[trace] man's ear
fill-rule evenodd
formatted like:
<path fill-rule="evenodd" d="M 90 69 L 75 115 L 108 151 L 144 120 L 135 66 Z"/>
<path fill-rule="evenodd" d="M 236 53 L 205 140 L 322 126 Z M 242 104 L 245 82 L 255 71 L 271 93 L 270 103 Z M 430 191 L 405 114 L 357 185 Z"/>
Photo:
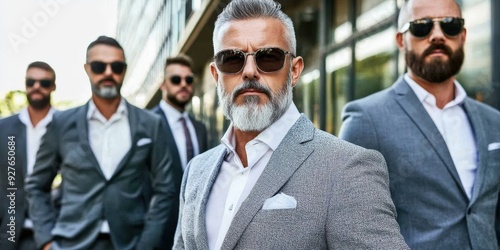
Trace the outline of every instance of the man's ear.
<path fill-rule="evenodd" d="M 215 65 L 213 61 L 211 64 L 210 62 L 210 70 L 213 77 L 215 81 L 216 85 L 218 85 L 218 81 L 219 75 L 218 73 Z"/>
<path fill-rule="evenodd" d="M 304 62 L 302 57 L 298 56 L 294 58 L 293 58 L 291 63 L 292 63 L 291 69 L 292 77 L 292 86 L 295 86 L 298 82 L 300 78 L 302 72 L 304 68 Z"/>
<path fill-rule="evenodd" d="M 397 32 L 396 35 L 396 43 L 398 47 L 400 50 L 404 48 L 404 40 L 403 33 L 399 32 Z"/>

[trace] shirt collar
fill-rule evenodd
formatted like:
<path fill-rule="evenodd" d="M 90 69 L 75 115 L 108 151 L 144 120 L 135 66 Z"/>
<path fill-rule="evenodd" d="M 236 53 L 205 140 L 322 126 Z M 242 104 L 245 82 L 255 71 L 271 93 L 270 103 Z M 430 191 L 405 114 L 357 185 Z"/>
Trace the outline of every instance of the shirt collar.
<path fill-rule="evenodd" d="M 288 132 L 300 117 L 300 113 L 294 103 L 291 103 L 285 113 L 275 122 L 263 131 L 255 138 L 252 140 L 257 140 L 264 143 L 270 147 L 274 152 Z M 232 122 L 224 135 L 221 140 L 222 144 L 225 145 L 228 150 L 234 152 L 235 144 L 233 126 Z"/>
<path fill-rule="evenodd" d="M 90 99 L 87 114 L 87 120 L 94 119 L 104 118 L 104 117 L 100 112 L 95 105 L 95 104 L 92 99 Z M 123 116 L 127 116 L 128 114 L 128 112 L 125 99 L 122 97 L 120 101 L 119 105 L 116 112 L 112 115 L 118 114 Z M 106 120 L 105 118 L 104 121 Z"/>
<path fill-rule="evenodd" d="M 19 118 L 21 122 L 27 126 L 33 127 L 29 114 L 27 106 L 19 112 Z M 52 121 L 52 117 L 55 111 L 56 111 L 52 106 L 49 110 L 49 111 L 45 117 L 37 124 L 37 128 L 39 126 L 45 126 Z"/>
<path fill-rule="evenodd" d="M 177 121 L 182 117 L 187 118 L 188 116 L 186 111 L 181 113 L 176 109 L 170 105 L 164 100 L 161 100 L 159 106 L 160 104 L 160 107 L 165 113 L 168 118 L 169 118 L 173 121 Z"/>
<path fill-rule="evenodd" d="M 435 102 L 436 104 L 435 98 L 432 94 L 427 91 L 417 83 L 406 73 L 404 76 L 404 80 L 405 80 L 416 95 L 419 100 L 421 103 L 425 102 L 429 102 L 434 106 L 436 106 Z M 467 95 L 463 87 L 459 84 L 457 80 L 454 80 L 455 90 L 455 98 L 447 104 L 446 103 L 445 108 L 450 107 L 457 105 L 460 105 L 465 99 Z"/>

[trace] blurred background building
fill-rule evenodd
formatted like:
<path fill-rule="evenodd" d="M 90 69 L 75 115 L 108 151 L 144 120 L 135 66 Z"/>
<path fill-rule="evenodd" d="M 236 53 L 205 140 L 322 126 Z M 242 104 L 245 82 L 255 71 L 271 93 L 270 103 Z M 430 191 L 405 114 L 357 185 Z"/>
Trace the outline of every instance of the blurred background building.
<path fill-rule="evenodd" d="M 346 102 L 363 97 L 390 86 L 405 71 L 405 62 L 395 43 L 397 13 L 404 0 L 311 0 L 307 1 L 279 0 L 284 11 L 293 19 L 297 37 L 297 54 L 304 57 L 306 67 L 299 83 L 294 89 L 294 99 L 300 111 L 304 113 L 320 128 L 336 135 L 341 124 L 340 116 L 342 108 Z M 160 101 L 159 87 L 163 79 L 163 68 L 166 57 L 183 53 L 193 57 L 197 88 L 190 110 L 197 118 L 205 122 L 209 131 L 211 145 L 217 144 L 228 124 L 218 106 L 215 85 L 209 70 L 213 55 L 212 38 L 213 26 L 216 17 L 222 10 L 229 0 L 158 0 L 140 1 L 124 0 L 117 3 L 118 13 L 116 36 L 125 48 L 129 68 L 122 92 L 129 101 L 141 107 L 151 108 Z M 500 0 L 459 0 L 467 28 L 466 59 L 458 78 L 470 96 L 500 109 L 500 32 L 500 16 L 491 14 L 500 11 Z"/>

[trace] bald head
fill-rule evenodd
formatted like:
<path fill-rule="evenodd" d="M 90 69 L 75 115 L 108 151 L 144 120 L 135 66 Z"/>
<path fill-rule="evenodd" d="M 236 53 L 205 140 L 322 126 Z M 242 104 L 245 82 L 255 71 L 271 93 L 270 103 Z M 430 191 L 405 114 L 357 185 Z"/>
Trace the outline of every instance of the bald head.
<path fill-rule="evenodd" d="M 403 25 L 410 21 L 411 21 L 423 18 L 452 16 L 455 17 L 462 17 L 461 8 L 455 0 L 410 0 L 401 7 L 398 19 L 398 30 L 402 29 Z"/>

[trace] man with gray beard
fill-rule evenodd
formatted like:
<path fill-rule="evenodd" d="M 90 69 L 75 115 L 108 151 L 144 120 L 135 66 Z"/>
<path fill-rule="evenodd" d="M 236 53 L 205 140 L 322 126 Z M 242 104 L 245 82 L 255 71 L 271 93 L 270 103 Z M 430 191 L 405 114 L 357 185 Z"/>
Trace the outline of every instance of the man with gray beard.
<path fill-rule="evenodd" d="M 408 249 L 400 233 L 396 221 L 395 209 L 390 197 L 386 166 L 381 154 L 348 143 L 315 128 L 309 119 L 300 114 L 292 100 L 292 88 L 297 84 L 304 66 L 303 58 L 295 55 L 296 41 L 292 21 L 280 10 L 280 5 L 271 0 L 233 0 L 218 17 L 213 35 L 215 56 L 210 68 L 217 85 L 217 92 L 224 114 L 232 123 L 221 140 L 222 144 L 192 159 L 185 171 L 181 187 L 179 219 L 173 249 Z"/>
<path fill-rule="evenodd" d="M 466 32 L 460 8 L 454 0 L 410 0 L 401 9 L 399 17 L 399 31 L 396 35 L 396 41 L 401 51 L 405 56 L 408 71 L 392 87 L 346 105 L 343 112 L 343 124 L 340 133 L 341 138 L 367 148 L 380 151 L 386 159 L 389 171 L 391 193 L 398 215 L 397 219 L 406 242 L 413 249 L 500 249 L 500 112 L 468 97 L 465 91 L 455 78 L 463 63 Z"/>
<path fill-rule="evenodd" d="M 90 249 L 97 250 L 120 249 L 157 249 L 176 198 L 176 188 L 173 178 L 170 152 L 167 148 L 165 125 L 160 118 L 151 112 L 140 109 L 130 104 L 119 94 L 126 71 L 125 54 L 119 43 L 114 38 L 102 36 L 88 45 L 86 61 L 84 68 L 89 78 L 92 90 L 92 97 L 85 105 L 55 114 L 53 119 L 44 136 L 38 153 L 32 175 L 27 179 L 26 190 L 28 194 L 30 218 L 32 219 L 35 238 L 38 248 L 49 249 Z M 50 205 L 49 198 L 50 184 L 59 170 L 62 177 L 62 202 L 58 216 Z"/>

